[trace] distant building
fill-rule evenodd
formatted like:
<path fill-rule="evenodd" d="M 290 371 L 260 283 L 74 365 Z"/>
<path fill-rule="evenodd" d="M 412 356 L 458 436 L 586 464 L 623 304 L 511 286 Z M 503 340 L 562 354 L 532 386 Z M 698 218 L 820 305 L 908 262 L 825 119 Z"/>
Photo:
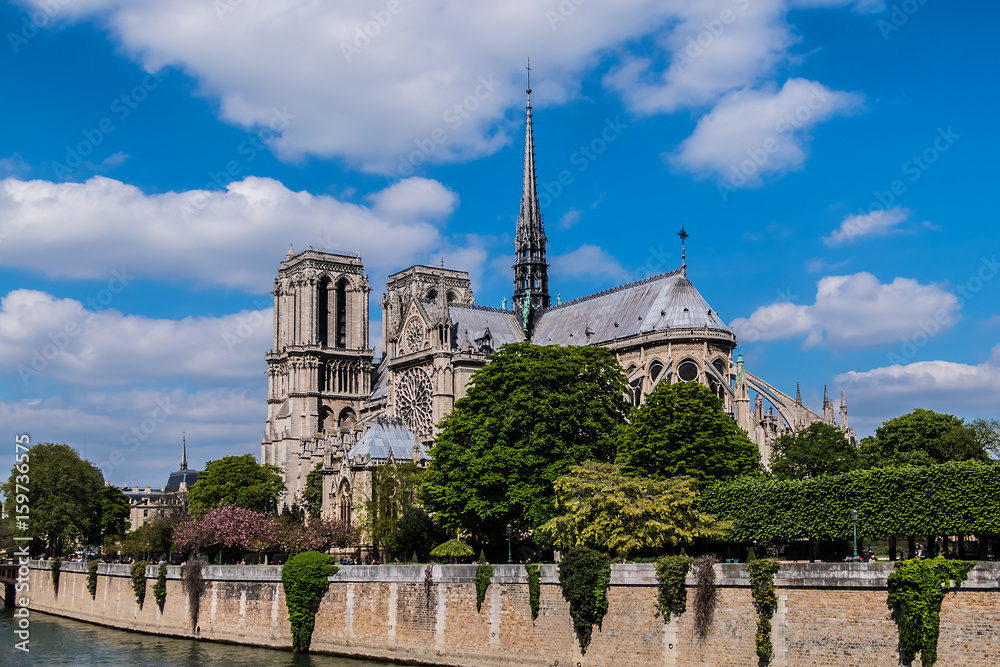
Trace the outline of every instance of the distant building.
<path fill-rule="evenodd" d="M 156 491 L 148 485 L 141 489 L 137 486 L 123 487 L 122 491 L 130 503 L 130 530 L 136 530 L 148 522 L 151 522 L 162 516 L 181 516 L 186 512 L 187 502 L 187 489 L 197 481 L 199 471 L 188 468 L 186 453 L 186 435 L 182 439 L 182 455 L 180 467 L 177 471 L 171 472 L 165 485 Z"/>

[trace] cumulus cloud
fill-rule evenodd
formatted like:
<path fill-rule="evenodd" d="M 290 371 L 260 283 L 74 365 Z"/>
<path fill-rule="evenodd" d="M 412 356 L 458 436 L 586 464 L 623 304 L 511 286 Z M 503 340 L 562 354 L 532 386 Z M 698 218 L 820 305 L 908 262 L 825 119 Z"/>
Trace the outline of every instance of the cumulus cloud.
<path fill-rule="evenodd" d="M 253 177 L 229 184 L 225 190 L 196 190 L 148 195 L 133 186 L 105 177 L 94 177 L 81 184 L 0 179 L 0 265 L 30 270 L 53 278 L 110 279 L 112 270 L 123 269 L 140 277 L 164 277 L 208 285 L 220 285 L 258 293 L 268 291 L 278 262 L 291 241 L 299 251 L 309 245 L 337 252 L 359 252 L 372 273 L 387 274 L 444 245 L 437 223 L 457 207 L 458 196 L 437 181 L 420 178 L 405 179 L 373 195 L 370 207 L 337 200 L 330 196 L 291 191 L 274 179 Z"/>
<path fill-rule="evenodd" d="M 804 164 L 811 128 L 835 116 L 851 113 L 862 106 L 862 98 L 857 94 L 832 90 L 818 83 L 802 79 L 789 79 L 779 90 L 771 83 L 758 90 L 746 89 L 726 94 L 711 111 L 699 120 L 692 135 L 682 142 L 677 153 L 667 157 L 676 166 L 704 176 L 716 175 L 735 187 L 758 187 L 763 184 L 762 175 L 799 169 Z"/>
<path fill-rule="evenodd" d="M 552 257 L 550 261 L 553 275 L 568 279 L 597 279 L 601 278 L 619 281 L 627 279 L 629 275 L 628 271 L 609 253 L 598 246 L 588 244 L 570 252 Z"/>
<path fill-rule="evenodd" d="M 823 277 L 818 283 L 815 302 L 811 305 L 795 305 L 789 297 L 757 309 L 747 318 L 735 319 L 732 324 L 739 339 L 746 342 L 765 341 L 805 337 L 805 347 L 823 345 L 839 349 L 859 349 L 901 341 L 929 328 L 936 332 L 953 327 L 960 316 L 959 298 L 934 284 L 923 285 L 912 279 L 898 277 L 888 284 L 883 284 L 870 273 L 862 272 L 851 275 Z"/>
<path fill-rule="evenodd" d="M 823 243 L 829 247 L 835 247 L 855 240 L 865 236 L 884 236 L 898 230 L 897 226 L 908 219 L 910 211 L 904 207 L 895 206 L 888 209 L 876 210 L 866 214 L 859 214 L 851 215 L 844 219 L 838 229 L 832 231 L 830 235 L 823 238 Z"/>

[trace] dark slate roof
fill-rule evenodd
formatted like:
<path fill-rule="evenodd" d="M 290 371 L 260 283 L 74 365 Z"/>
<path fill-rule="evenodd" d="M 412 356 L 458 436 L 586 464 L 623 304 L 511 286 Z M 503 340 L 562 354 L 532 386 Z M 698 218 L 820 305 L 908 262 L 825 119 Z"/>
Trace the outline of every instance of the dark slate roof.
<path fill-rule="evenodd" d="M 473 341 L 489 328 L 492 339 L 492 346 L 495 351 L 503 344 L 520 342 L 524 340 L 520 321 L 514 311 L 482 306 L 470 306 L 450 305 L 449 310 L 450 316 L 456 328 L 456 345 L 460 346 L 465 339 L 465 331 L 469 332 L 469 339 Z"/>
<path fill-rule="evenodd" d="M 348 460 L 364 459 L 366 456 L 378 460 L 388 459 L 391 452 L 394 459 L 401 461 L 412 460 L 415 435 L 399 420 L 394 418 L 380 417 L 361 437 L 348 453 Z M 420 448 L 420 455 L 422 460 L 429 459 L 428 449 L 421 443 Z"/>
<path fill-rule="evenodd" d="M 199 471 L 193 470 L 180 470 L 170 473 L 165 489 L 165 493 L 171 493 L 179 491 L 181 482 L 185 483 L 188 490 L 198 480 Z"/>
<path fill-rule="evenodd" d="M 588 343 L 587 330 L 593 332 L 588 342 L 597 344 L 645 333 L 680 328 L 705 328 L 729 331 L 727 326 L 680 270 L 676 270 L 545 309 L 535 324 L 533 342 L 540 345 L 553 344 L 567 345 Z"/>

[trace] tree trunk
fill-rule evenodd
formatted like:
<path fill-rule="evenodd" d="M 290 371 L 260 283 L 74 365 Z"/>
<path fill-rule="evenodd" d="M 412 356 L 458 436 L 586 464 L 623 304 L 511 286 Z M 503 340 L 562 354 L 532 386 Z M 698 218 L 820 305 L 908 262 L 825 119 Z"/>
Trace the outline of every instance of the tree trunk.
<path fill-rule="evenodd" d="M 897 539 L 895 535 L 890 535 L 888 539 L 889 561 L 895 561 L 897 555 L 896 551 L 897 547 Z"/>
<path fill-rule="evenodd" d="M 916 553 L 915 542 L 915 537 L 910 536 L 907 538 L 907 542 L 908 552 L 907 557 L 911 558 L 915 557 Z"/>

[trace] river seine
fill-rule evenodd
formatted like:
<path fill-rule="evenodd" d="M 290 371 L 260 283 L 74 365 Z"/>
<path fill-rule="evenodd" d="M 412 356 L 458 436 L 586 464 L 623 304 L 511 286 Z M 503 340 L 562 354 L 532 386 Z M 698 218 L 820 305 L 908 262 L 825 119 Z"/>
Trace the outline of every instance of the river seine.
<path fill-rule="evenodd" d="M 198 666 L 247 667 L 388 667 L 391 663 L 376 661 L 364 661 L 320 655 L 295 655 L 290 652 L 127 632 L 31 611 L 30 618 L 28 653 L 15 649 L 14 644 L 21 641 L 14 633 L 15 628 L 14 609 L 0 608 L 0 665 L 7 667 L 49 666 L 152 667 L 193 667 Z"/>

